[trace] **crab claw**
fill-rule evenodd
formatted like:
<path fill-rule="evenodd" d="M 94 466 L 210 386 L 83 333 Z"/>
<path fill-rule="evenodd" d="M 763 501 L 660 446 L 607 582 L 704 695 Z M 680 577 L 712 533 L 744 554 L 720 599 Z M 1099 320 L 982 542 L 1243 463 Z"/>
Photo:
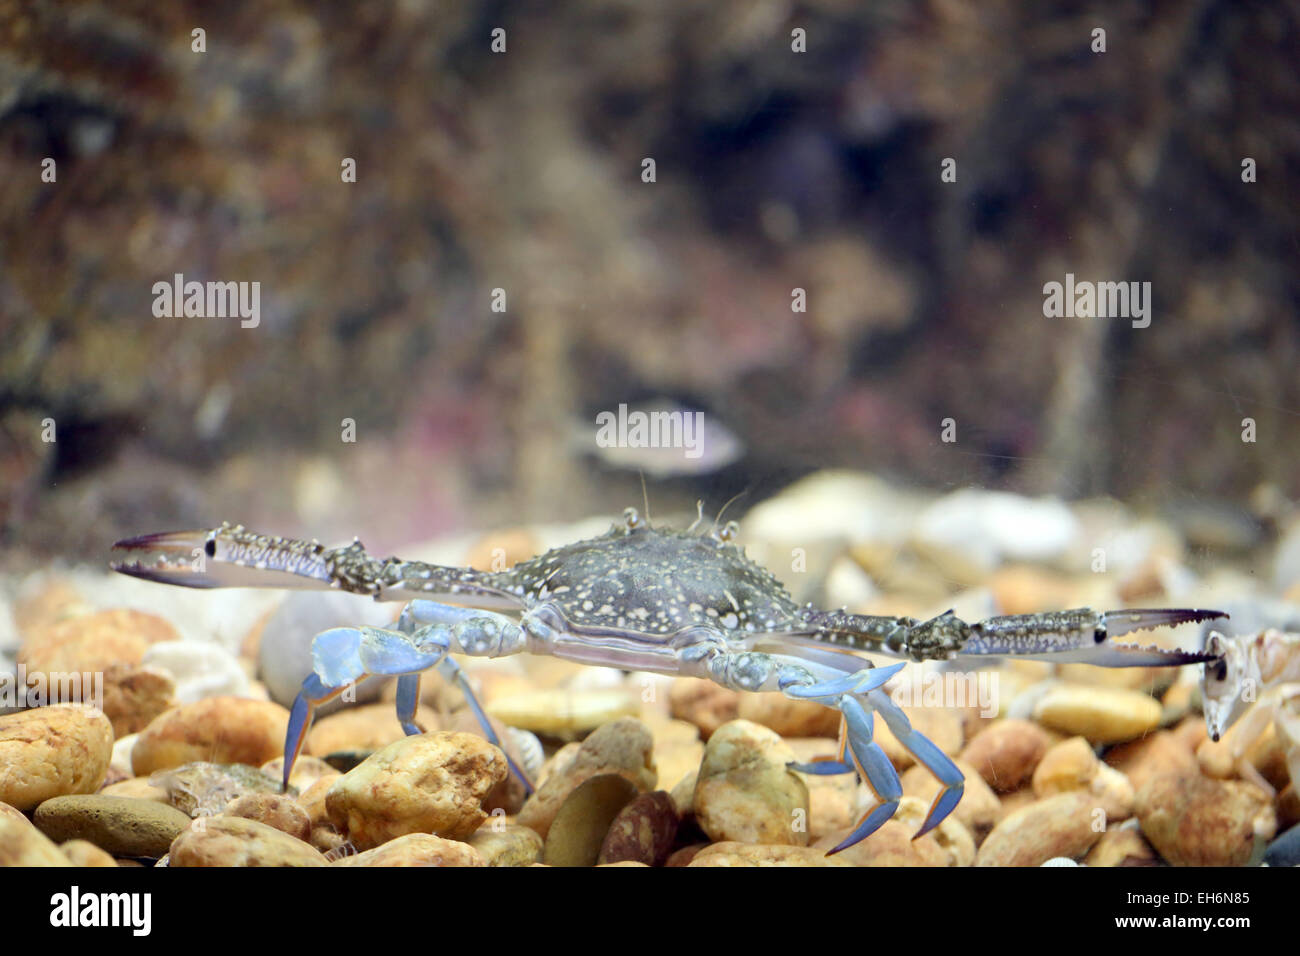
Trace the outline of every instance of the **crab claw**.
<path fill-rule="evenodd" d="M 962 648 L 961 655 L 1004 655 L 1055 662 L 1075 662 L 1107 667 L 1179 665 L 1204 662 L 1215 658 L 1213 653 L 1146 646 L 1117 641 L 1112 638 L 1135 631 L 1227 617 L 1222 611 L 1195 609 L 1145 609 L 1098 612 L 1082 607 L 1075 610 L 995 617 L 971 626 L 969 638 Z"/>
<path fill-rule="evenodd" d="M 125 539 L 113 544 L 112 552 L 123 559 L 110 563 L 112 570 L 145 580 L 194 588 L 240 587 L 318 588 L 329 583 L 330 575 L 322 556 L 324 549 L 317 543 L 252 534 L 241 527 L 222 526 L 216 529 L 153 533 Z"/>

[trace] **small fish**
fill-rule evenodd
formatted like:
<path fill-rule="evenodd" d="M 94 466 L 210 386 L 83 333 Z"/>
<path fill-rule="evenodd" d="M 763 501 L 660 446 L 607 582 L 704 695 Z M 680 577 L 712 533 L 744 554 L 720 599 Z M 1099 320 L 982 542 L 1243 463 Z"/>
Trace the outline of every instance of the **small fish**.
<path fill-rule="evenodd" d="M 653 478 L 700 475 L 715 472 L 737 461 L 744 453 L 743 442 L 711 413 L 689 408 L 666 400 L 656 400 L 631 406 L 622 402 L 614 409 L 600 411 L 590 420 L 575 424 L 572 431 L 574 445 L 580 452 L 594 455 L 610 467 L 643 472 Z"/>

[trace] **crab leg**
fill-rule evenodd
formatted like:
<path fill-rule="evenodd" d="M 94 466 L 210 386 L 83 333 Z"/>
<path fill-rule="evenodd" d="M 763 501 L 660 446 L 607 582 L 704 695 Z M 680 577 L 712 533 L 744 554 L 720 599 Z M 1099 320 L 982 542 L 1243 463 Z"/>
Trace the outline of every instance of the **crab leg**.
<path fill-rule="evenodd" d="M 1055 662 L 1076 662 L 1107 667 L 1183 665 L 1213 660 L 1213 654 L 1122 643 L 1110 639 L 1136 631 L 1226 617 L 1221 611 L 1194 609 L 1150 609 L 1098 612 L 1082 608 L 1065 611 L 995 617 L 971 626 L 970 635 L 960 651 L 962 656 L 1004 655 Z"/>
<path fill-rule="evenodd" d="M 293 704 L 285 745 L 285 787 L 317 706 L 371 676 L 398 676 L 396 712 L 407 735 L 423 732 L 415 720 L 419 697 L 420 674 L 433 667 L 462 689 L 488 740 L 504 752 L 504 748 L 458 665 L 448 656 L 451 652 L 494 657 L 521 651 L 526 643 L 520 627 L 504 616 L 474 609 L 457 608 L 430 601 L 413 601 L 403 610 L 395 629 L 369 627 L 337 628 L 320 633 L 313 641 L 313 669 Z M 531 792 L 531 781 L 507 754 L 507 764 Z"/>

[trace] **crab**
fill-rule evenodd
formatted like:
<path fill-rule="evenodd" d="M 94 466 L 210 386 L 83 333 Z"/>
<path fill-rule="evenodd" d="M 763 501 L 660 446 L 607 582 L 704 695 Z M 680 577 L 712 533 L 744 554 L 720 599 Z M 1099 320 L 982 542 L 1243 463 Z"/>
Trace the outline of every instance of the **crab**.
<path fill-rule="evenodd" d="M 1284 749 L 1288 773 L 1293 783 L 1300 781 L 1300 684 L 1300 635 L 1267 628 L 1259 633 L 1229 637 L 1216 630 L 1211 630 L 1206 641 L 1206 652 L 1214 656 L 1205 665 L 1201 680 L 1202 705 L 1210 738 L 1217 743 L 1231 727 L 1230 740 L 1226 741 L 1234 768 L 1246 779 L 1254 783 L 1272 798 L 1276 791 L 1256 768 L 1247 755 L 1273 724 Z"/>
<path fill-rule="evenodd" d="M 970 625 L 948 611 L 930 619 L 865 615 L 798 604 L 772 573 L 750 559 L 736 543 L 737 522 L 700 529 L 701 518 L 685 529 L 654 527 L 630 507 L 605 535 L 555 548 L 500 572 L 370 556 L 360 542 L 331 550 L 314 541 L 264 535 L 225 523 L 217 529 L 144 535 L 116 543 L 114 570 L 140 578 L 187 587 L 320 587 L 371 595 L 378 601 L 408 601 L 393 628 L 339 627 L 322 632 L 312 640 L 313 667 L 292 707 L 283 760 L 285 786 L 317 706 L 370 677 L 396 676 L 396 708 L 406 734 L 422 732 L 415 719 L 421 672 L 433 668 L 461 689 L 490 742 L 501 745 L 453 654 L 492 658 L 523 653 L 550 655 L 586 664 L 702 678 L 741 692 L 774 691 L 836 709 L 841 714 L 838 753 L 790 767 L 811 774 L 856 773 L 869 784 L 877 799 L 831 854 L 864 840 L 893 815 L 903 794 L 898 774 L 872 733 L 877 713 L 902 745 L 942 783 L 916 836 L 936 828 L 961 800 L 963 773 L 939 747 L 917 732 L 884 686 L 907 662 L 1001 655 L 1106 666 L 1159 666 L 1205 662 L 1213 655 L 1123 643 L 1114 639 L 1129 632 L 1226 616 L 1211 610 L 1157 609 L 1098 612 L 1087 609 L 996 617 Z M 905 660 L 877 667 L 856 652 L 874 652 Z M 531 789 L 525 774 L 511 761 L 509 769 Z"/>

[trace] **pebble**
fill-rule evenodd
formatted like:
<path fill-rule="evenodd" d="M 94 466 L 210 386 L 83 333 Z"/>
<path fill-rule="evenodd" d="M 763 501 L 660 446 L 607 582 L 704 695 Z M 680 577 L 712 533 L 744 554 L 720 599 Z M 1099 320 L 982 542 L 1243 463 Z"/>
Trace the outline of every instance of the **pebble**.
<path fill-rule="evenodd" d="M 1300 826 L 1293 825 L 1269 844 L 1265 851 L 1263 860 L 1271 867 L 1293 867 L 1300 866 Z"/>
<path fill-rule="evenodd" d="M 95 794 L 56 797 L 43 802 L 35 809 L 33 824 L 56 843 L 83 838 L 115 857 L 134 857 L 157 858 L 166 853 L 173 840 L 189 826 L 190 819 L 185 813 L 155 801 Z"/>
<path fill-rule="evenodd" d="M 111 855 L 89 841 L 82 839 L 73 839 L 59 845 L 60 851 L 71 861 L 72 865 L 80 867 L 115 868 L 119 865 Z"/>
<path fill-rule="evenodd" d="M 1029 782 L 1033 773 L 1049 746 L 1049 737 L 1040 727 L 1026 720 L 1007 719 L 994 722 L 979 732 L 970 740 L 961 754 L 962 759 L 977 770 L 991 788 L 998 793 L 1009 793 Z"/>
<path fill-rule="evenodd" d="M 150 778 L 144 777 L 131 778 L 103 787 L 96 792 L 100 795 L 149 800 L 170 805 L 170 799 L 166 789 L 151 782 Z"/>
<path fill-rule="evenodd" d="M 1258 861 L 1276 832 L 1276 817 L 1269 797 L 1256 786 L 1244 782 L 1215 780 L 1197 774 L 1167 775 L 1150 778 L 1137 792 L 1136 811 L 1143 833 L 1164 860 L 1174 866 L 1244 866 Z"/>
<path fill-rule="evenodd" d="M 1039 865 L 1042 867 L 1079 867 L 1081 864 L 1074 860 L 1067 857 L 1057 857 L 1048 860 Z"/>
<path fill-rule="evenodd" d="M 466 841 L 479 852 L 488 867 L 500 867 L 527 866 L 542 860 L 543 838 L 530 828 L 514 824 L 503 824 L 493 819 L 485 823 Z"/>
<path fill-rule="evenodd" d="M 282 782 L 256 767 L 238 764 L 217 764 L 198 761 L 155 773 L 150 778 L 150 782 L 164 789 L 171 805 L 192 818 L 220 814 L 230 802 L 248 793 L 278 793 Z"/>
<path fill-rule="evenodd" d="M 1174 731 L 1158 731 L 1141 739 L 1113 747 L 1106 751 L 1104 758 L 1106 764 L 1125 774 L 1136 791 L 1140 791 L 1146 782 L 1155 776 L 1172 775 L 1193 775 L 1197 773 L 1197 762 L 1194 750 L 1184 737 Z M 1198 718 L 1197 722 L 1203 727 L 1203 721 Z"/>
<path fill-rule="evenodd" d="M 1080 858 L 1084 856 L 1099 839 L 1103 831 L 1094 827 L 1096 801 L 1090 794 L 1070 791 L 1038 800 L 1009 814 L 994 827 L 980 847 L 976 859 L 976 866 L 1037 866 L 1056 857 Z"/>
<path fill-rule="evenodd" d="M 309 732 L 304 749 L 309 755 L 322 756 L 345 751 L 373 751 L 406 736 L 397 715 L 394 703 L 376 703 L 341 710 L 316 721 Z M 429 707 L 419 706 L 415 720 L 429 733 L 442 729 L 438 714 Z"/>
<path fill-rule="evenodd" d="M 769 844 L 750 844 L 732 841 L 724 841 L 703 847 L 693 854 L 685 865 L 695 867 L 845 867 L 854 865 L 839 856 L 827 856 L 825 850 L 811 847 Z"/>
<path fill-rule="evenodd" d="M 303 790 L 296 798 L 299 805 L 307 812 L 310 824 L 314 828 L 319 825 L 329 823 L 329 817 L 326 805 L 326 795 L 335 782 L 342 778 L 343 774 L 332 771 L 323 774 Z"/>
<path fill-rule="evenodd" d="M 627 861 L 636 861 L 649 866 L 663 866 L 673 847 L 678 829 L 679 821 L 671 796 L 662 790 L 639 795 L 621 810 L 610 825 L 600 848 L 597 864 L 606 864 Z"/>
<path fill-rule="evenodd" d="M 718 727 L 738 717 L 741 694 L 704 679 L 696 678 L 678 678 L 673 681 L 669 694 L 670 712 L 673 717 L 694 724 L 706 741 Z"/>
<path fill-rule="evenodd" d="M 344 855 L 330 862 L 332 866 L 388 867 L 482 867 L 487 865 L 480 853 L 469 844 L 424 833 L 412 833 L 393 839 L 377 847 L 356 854 Z"/>
<path fill-rule="evenodd" d="M 999 798 L 970 763 L 958 757 L 954 762 L 962 772 L 965 782 L 962 798 L 952 813 L 970 832 L 977 842 L 981 842 L 1002 815 L 1002 806 Z M 927 768 L 917 765 L 910 768 L 900 776 L 905 796 L 921 799 L 928 807 L 943 785 Z M 855 818 L 847 821 L 844 826 L 855 822 Z"/>
<path fill-rule="evenodd" d="M 235 798 L 224 809 L 225 816 L 240 817 L 256 820 L 304 841 L 309 839 L 311 828 L 311 822 L 306 810 L 301 807 L 294 798 L 286 794 L 274 793 L 251 793 Z"/>
<path fill-rule="evenodd" d="M 791 699 L 780 693 L 748 693 L 740 695 L 736 717 L 766 726 L 782 736 L 805 737 L 837 737 L 841 718 L 839 712 L 816 703 Z"/>
<path fill-rule="evenodd" d="M 337 773 L 335 769 L 318 757 L 300 754 L 295 761 L 290 777 L 290 786 L 301 793 L 322 777 Z M 261 765 L 260 769 L 274 779 L 283 781 L 284 757 L 279 756 Z"/>
<path fill-rule="evenodd" d="M 693 801 L 695 817 L 701 828 L 714 842 L 733 842 L 800 845 L 807 846 L 808 840 L 809 790 L 797 773 L 787 769 L 786 764 L 795 759 L 793 750 L 774 731 L 751 722 L 739 719 L 724 725 L 710 737 L 700 769 Z"/>
<path fill-rule="evenodd" d="M 238 658 L 219 644 L 210 642 L 177 640 L 153 644 L 143 653 L 142 664 L 160 669 L 170 675 L 175 684 L 175 698 L 178 703 L 190 703 L 214 696 L 249 696 L 250 680 Z"/>
<path fill-rule="evenodd" d="M 0 801 L 24 811 L 33 809 L 44 800 L 61 795 L 94 793 L 105 778 L 112 756 L 113 734 L 111 723 L 102 711 L 82 704 L 61 704 L 37 708 L 0 717 Z"/>
<path fill-rule="evenodd" d="M 569 793 L 553 819 L 545 839 L 542 861 L 550 866 L 589 867 L 597 863 L 604 838 L 617 814 L 637 796 L 636 786 L 624 777 L 614 774 L 599 774 L 584 781 Z"/>
<path fill-rule="evenodd" d="M 584 781 L 598 774 L 611 773 L 627 778 L 639 793 L 656 789 L 658 775 L 653 756 L 653 737 L 648 727 L 638 719 L 624 717 L 601 726 L 574 749 L 568 751 L 563 762 L 557 761 L 518 814 L 518 822 L 535 830 L 545 838 L 561 806 L 570 793 Z"/>
<path fill-rule="evenodd" d="M 694 815 L 694 795 L 698 780 L 698 769 L 690 773 L 679 781 L 669 793 L 680 820 Z"/>
<path fill-rule="evenodd" d="M 147 666 L 116 665 L 104 671 L 103 708 L 113 725 L 115 737 L 123 737 L 136 734 L 174 704 L 175 685 L 170 675 L 159 669 Z"/>
<path fill-rule="evenodd" d="M 71 866 L 72 862 L 52 841 L 37 829 L 20 813 L 12 807 L 0 802 L 0 867 Z"/>
<path fill-rule="evenodd" d="M 530 760 L 541 756 L 542 750 L 537 738 L 529 732 L 510 728 L 496 718 L 489 716 L 489 720 L 505 753 L 527 774 Z M 489 814 L 500 809 L 509 815 L 516 815 L 527 800 L 528 794 L 523 782 L 511 772 L 484 798 L 483 807 Z M 472 710 L 466 708 L 451 715 L 446 720 L 445 730 L 472 734 L 487 740 L 482 727 Z M 530 746 L 537 743 L 536 751 Z"/>
<path fill-rule="evenodd" d="M 1089 793 L 1096 797 L 1108 820 L 1122 820 L 1132 816 L 1135 792 L 1129 780 L 1119 771 L 1101 762 L 1094 753 L 1091 745 L 1082 737 L 1075 737 L 1050 747 L 1033 774 L 1032 785 L 1035 794 L 1039 799 L 1059 793 L 1079 791 Z"/>
<path fill-rule="evenodd" d="M 263 823 L 240 817 L 213 816 L 196 819 L 171 844 L 168 867 L 307 867 L 328 865 L 325 857 L 310 845 Z"/>
<path fill-rule="evenodd" d="M 198 761 L 223 764 L 240 763 L 256 767 L 282 754 L 290 712 L 276 703 L 233 697 L 214 697 L 174 708 L 159 716 L 140 734 L 132 753 L 133 773 L 140 776 Z"/>
<path fill-rule="evenodd" d="M 626 716 L 636 715 L 639 711 L 638 699 L 626 689 L 576 691 L 552 689 L 535 691 L 498 698 L 485 706 L 489 715 L 509 725 L 547 736 L 571 740 L 582 736 L 608 722 Z"/>
<path fill-rule="evenodd" d="M 1095 743 L 1117 743 L 1132 740 L 1157 729 L 1160 725 L 1162 713 L 1161 705 L 1148 695 L 1135 691 L 1109 687 L 1062 684 L 1053 688 L 1040 699 L 1034 711 L 1034 718 L 1047 727 L 1069 734 L 1082 736 Z"/>
<path fill-rule="evenodd" d="M 483 799 L 509 773 L 503 752 L 472 734 L 441 732 L 401 738 L 374 753 L 371 757 L 333 783 L 326 795 L 326 807 L 331 822 L 360 850 L 366 850 L 408 833 L 424 832 L 451 839 L 462 839 L 471 835 L 488 816 L 481 807 Z"/>
<path fill-rule="evenodd" d="M 1144 837 L 1135 819 L 1131 819 L 1109 827 L 1083 861 L 1090 867 L 1121 867 L 1160 866 L 1161 862 L 1155 851 Z"/>

